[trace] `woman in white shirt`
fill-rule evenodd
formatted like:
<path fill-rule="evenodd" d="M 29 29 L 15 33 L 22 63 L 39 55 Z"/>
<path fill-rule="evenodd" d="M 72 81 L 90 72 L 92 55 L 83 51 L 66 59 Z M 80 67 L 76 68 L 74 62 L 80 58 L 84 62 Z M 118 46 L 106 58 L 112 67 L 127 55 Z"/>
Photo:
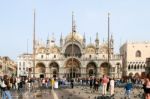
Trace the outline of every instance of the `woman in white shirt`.
<path fill-rule="evenodd" d="M 114 78 L 111 78 L 110 81 L 110 94 L 111 96 L 114 95 Z"/>

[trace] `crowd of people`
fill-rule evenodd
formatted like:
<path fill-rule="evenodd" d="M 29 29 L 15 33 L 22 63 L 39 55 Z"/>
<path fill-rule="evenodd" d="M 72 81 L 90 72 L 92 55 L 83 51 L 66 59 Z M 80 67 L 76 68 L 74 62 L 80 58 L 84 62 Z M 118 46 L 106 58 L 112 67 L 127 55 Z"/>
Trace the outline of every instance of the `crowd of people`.
<path fill-rule="evenodd" d="M 11 92 L 10 90 L 16 90 L 21 93 L 22 89 L 32 90 L 30 89 L 35 89 L 40 87 L 41 88 L 47 88 L 54 89 L 59 88 L 60 84 L 61 86 L 66 85 L 70 86 L 70 88 L 74 88 L 74 85 L 77 84 L 82 86 L 86 86 L 89 87 L 92 92 L 101 92 L 103 96 L 108 95 L 108 94 L 113 97 L 115 93 L 115 84 L 116 80 L 115 79 L 110 77 L 106 75 L 103 75 L 103 77 L 99 78 L 94 77 L 94 76 L 86 78 L 66 79 L 68 78 L 63 77 L 62 79 L 56 77 L 52 78 L 33 78 L 27 77 L 14 77 L 16 76 L 9 77 L 8 75 L 4 75 L 0 80 L 0 87 L 2 99 L 12 99 Z M 120 82 L 124 82 L 125 83 L 124 87 L 125 93 L 125 97 L 126 97 L 130 98 L 132 89 L 133 89 L 133 84 L 135 84 L 139 83 L 143 84 L 144 95 L 145 99 L 150 99 L 150 76 L 148 76 L 144 79 L 136 80 L 131 78 L 125 79 L 126 80 L 120 79 Z"/>

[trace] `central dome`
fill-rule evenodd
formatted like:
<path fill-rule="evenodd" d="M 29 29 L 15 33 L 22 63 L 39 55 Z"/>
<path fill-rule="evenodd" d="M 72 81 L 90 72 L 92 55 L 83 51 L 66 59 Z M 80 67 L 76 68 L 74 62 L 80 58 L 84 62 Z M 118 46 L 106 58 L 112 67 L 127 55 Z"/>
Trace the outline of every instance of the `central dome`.
<path fill-rule="evenodd" d="M 65 42 L 72 41 L 72 36 L 73 38 L 74 41 L 79 41 L 81 44 L 83 42 L 83 38 L 82 35 L 81 35 L 78 33 L 74 32 L 72 33 L 73 32 L 69 33 L 70 34 L 66 36 L 65 41 Z"/>

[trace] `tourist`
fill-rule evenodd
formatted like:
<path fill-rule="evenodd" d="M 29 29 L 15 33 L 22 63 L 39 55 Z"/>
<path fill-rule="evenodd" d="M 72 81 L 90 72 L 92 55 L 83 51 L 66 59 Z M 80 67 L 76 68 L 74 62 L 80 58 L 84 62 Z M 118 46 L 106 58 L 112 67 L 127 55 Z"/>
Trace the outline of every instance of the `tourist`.
<path fill-rule="evenodd" d="M 11 86 L 10 85 L 9 79 L 7 75 L 4 75 L 2 87 L 3 87 L 2 90 L 3 88 L 2 95 L 2 99 L 12 99 L 10 91 Z"/>
<path fill-rule="evenodd" d="M 127 84 L 125 86 L 125 97 L 128 97 L 130 99 L 130 97 L 131 91 L 133 87 L 130 79 L 128 81 L 127 79 Z"/>
<path fill-rule="evenodd" d="M 148 77 L 146 80 L 146 87 L 145 85 L 146 89 L 146 92 L 145 99 L 150 99 L 150 79 Z"/>
<path fill-rule="evenodd" d="M 91 76 L 90 78 L 90 89 L 92 89 L 93 84 L 93 80 Z"/>
<path fill-rule="evenodd" d="M 74 81 L 72 77 L 71 82 L 71 87 L 73 90 L 74 86 Z"/>
<path fill-rule="evenodd" d="M 107 84 L 109 81 L 109 80 L 106 75 L 103 75 L 102 82 L 102 95 L 106 95 L 106 92 Z"/>
<path fill-rule="evenodd" d="M 110 95 L 113 96 L 114 94 L 114 87 L 115 83 L 114 82 L 114 78 L 111 78 L 110 81 Z"/>

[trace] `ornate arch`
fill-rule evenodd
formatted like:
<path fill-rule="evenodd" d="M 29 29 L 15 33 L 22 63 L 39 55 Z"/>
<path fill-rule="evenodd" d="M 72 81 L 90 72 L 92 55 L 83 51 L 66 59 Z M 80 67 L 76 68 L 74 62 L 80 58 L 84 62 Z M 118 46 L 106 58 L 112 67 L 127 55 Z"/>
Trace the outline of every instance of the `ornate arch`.
<path fill-rule="evenodd" d="M 91 61 L 93 62 L 89 62 L 86 67 L 86 73 L 88 77 L 91 76 L 96 76 L 97 74 L 97 67 L 95 63 L 96 62 Z"/>
<path fill-rule="evenodd" d="M 54 61 L 49 64 L 50 74 L 54 75 L 53 76 L 53 77 L 57 77 L 59 74 L 59 64 L 56 62 Z"/>
<path fill-rule="evenodd" d="M 40 62 L 36 64 L 35 72 L 38 73 L 44 74 L 46 71 L 46 67 L 44 63 Z"/>
<path fill-rule="evenodd" d="M 65 76 L 67 76 L 67 78 L 71 78 L 74 77 L 72 78 L 80 77 L 81 73 L 80 75 L 81 71 L 81 66 L 80 68 L 81 64 L 80 61 L 78 59 L 74 58 L 69 58 L 65 63 L 65 68 L 64 66 L 65 70 Z"/>
<path fill-rule="evenodd" d="M 100 70 L 102 75 L 109 75 L 110 70 L 111 66 L 111 64 L 106 62 L 102 63 L 100 66 Z"/>
<path fill-rule="evenodd" d="M 64 52 L 65 57 L 72 56 L 72 55 L 73 54 L 73 56 L 80 57 L 82 56 L 82 54 L 81 50 L 79 46 L 75 44 L 69 44 L 66 48 Z M 72 52 L 73 50 L 73 53 Z"/>

